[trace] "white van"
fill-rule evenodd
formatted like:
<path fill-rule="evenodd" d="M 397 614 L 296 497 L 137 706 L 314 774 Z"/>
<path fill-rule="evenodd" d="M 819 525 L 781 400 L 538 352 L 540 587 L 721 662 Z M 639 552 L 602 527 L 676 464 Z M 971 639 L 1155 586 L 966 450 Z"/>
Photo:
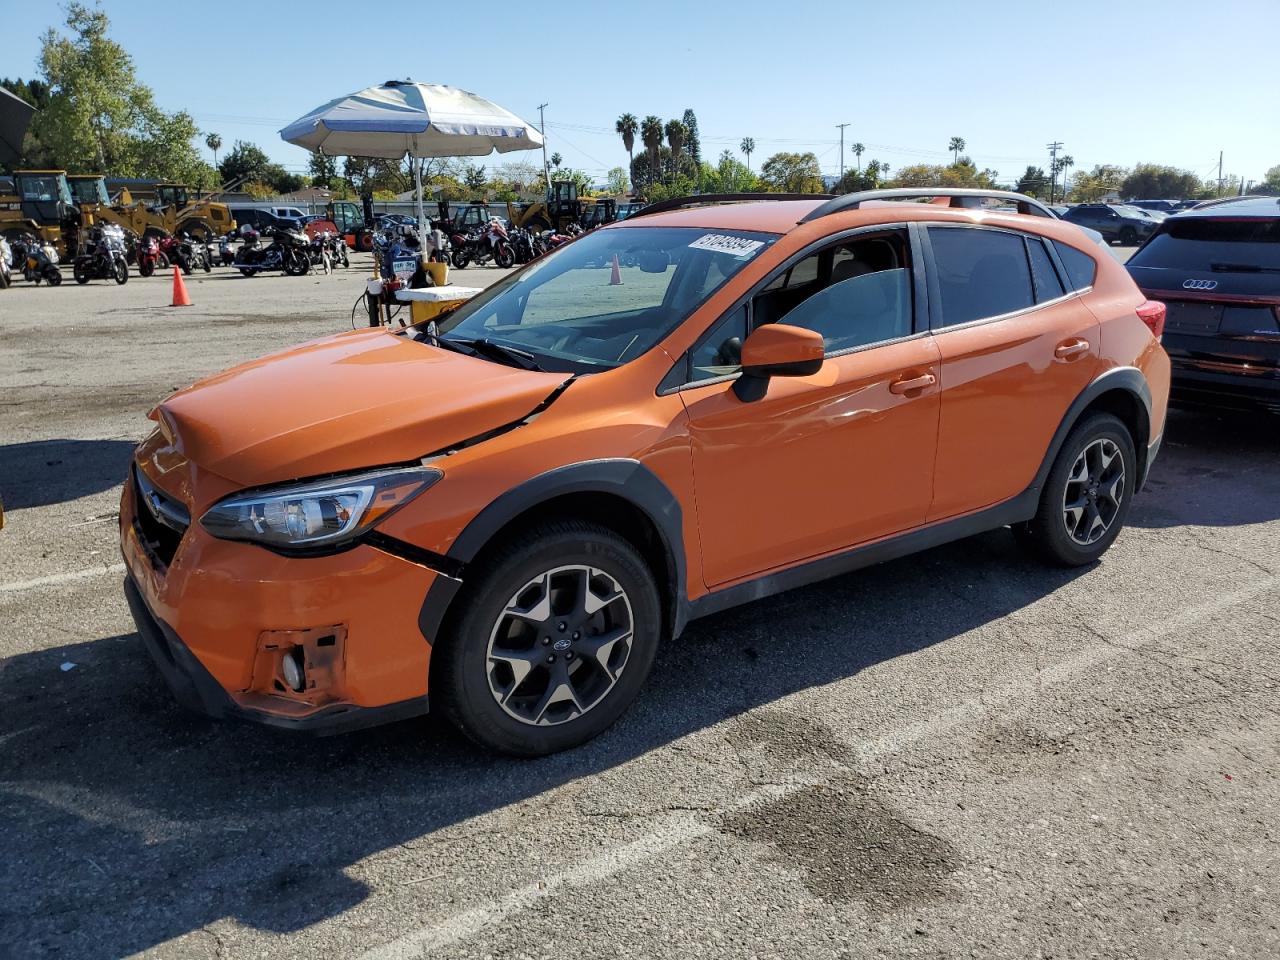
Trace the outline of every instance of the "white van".
<path fill-rule="evenodd" d="M 272 207 L 271 211 L 275 216 L 288 219 L 300 220 L 306 215 L 300 208 L 294 207 Z"/>

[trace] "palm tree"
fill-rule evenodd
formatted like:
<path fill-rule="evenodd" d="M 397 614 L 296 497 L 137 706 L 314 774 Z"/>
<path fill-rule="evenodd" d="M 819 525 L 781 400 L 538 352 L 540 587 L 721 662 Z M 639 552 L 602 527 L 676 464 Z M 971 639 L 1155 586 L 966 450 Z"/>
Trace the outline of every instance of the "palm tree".
<path fill-rule="evenodd" d="M 213 152 L 214 158 L 214 167 L 217 168 L 217 153 L 222 144 L 222 140 L 218 134 L 214 132 L 210 132 L 206 134 L 205 141 L 207 147 Z"/>
<path fill-rule="evenodd" d="M 747 156 L 747 168 L 750 172 L 750 157 L 755 149 L 755 142 L 753 138 L 749 137 L 744 137 L 740 143 L 740 150 Z"/>
<path fill-rule="evenodd" d="M 657 116 L 649 115 L 643 120 L 640 128 L 641 138 L 650 158 L 651 178 L 656 180 L 661 147 L 664 135 L 662 121 Z"/>
<path fill-rule="evenodd" d="M 550 160 L 552 166 L 558 169 L 563 162 L 562 157 L 557 151 L 551 155 Z"/>
<path fill-rule="evenodd" d="M 1069 155 L 1063 155 L 1057 159 L 1054 172 L 1062 174 L 1062 198 L 1065 202 L 1069 192 L 1067 176 L 1067 168 L 1074 166 L 1074 159 Z"/>
<path fill-rule="evenodd" d="M 865 149 L 864 145 L 859 142 L 855 142 L 851 148 L 851 152 L 854 154 L 857 161 L 857 170 L 860 174 L 860 158 Z"/>
<path fill-rule="evenodd" d="M 953 165 L 958 163 L 958 154 L 966 148 L 966 141 L 961 137 L 952 136 L 950 140 L 948 149 L 953 152 Z"/>
<path fill-rule="evenodd" d="M 679 176 L 680 159 L 684 143 L 687 137 L 687 129 L 682 122 L 672 119 L 665 124 L 665 134 L 671 151 L 673 164 L 673 179 Z"/>
<path fill-rule="evenodd" d="M 621 136 L 629 158 L 628 167 L 629 176 L 633 160 L 633 152 L 636 134 L 639 129 L 639 122 L 635 116 L 629 112 L 621 115 L 615 123 L 615 130 Z"/>

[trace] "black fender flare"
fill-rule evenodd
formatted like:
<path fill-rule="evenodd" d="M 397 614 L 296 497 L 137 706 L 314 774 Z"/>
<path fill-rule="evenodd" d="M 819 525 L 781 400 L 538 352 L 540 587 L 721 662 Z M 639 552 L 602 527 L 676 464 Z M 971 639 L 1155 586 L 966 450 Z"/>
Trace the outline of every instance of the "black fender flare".
<path fill-rule="evenodd" d="M 1149 432 L 1151 419 L 1152 399 L 1149 385 L 1143 373 L 1135 367 L 1123 366 L 1109 369 L 1089 383 L 1070 405 L 1053 436 L 1041 465 L 1034 479 L 1022 496 L 1037 505 L 1042 488 L 1067 436 L 1088 407 L 1103 394 L 1119 389 L 1136 397 L 1144 410 Z M 1141 488 L 1141 482 L 1146 476 L 1148 438 L 1134 437 L 1137 455 L 1139 460 L 1137 489 Z"/>
<path fill-rule="evenodd" d="M 426 594 L 419 616 L 419 627 L 427 642 L 435 643 L 451 604 L 466 580 L 466 567 L 509 523 L 528 511 L 561 496 L 584 493 L 606 493 L 624 499 L 646 516 L 658 533 L 667 561 L 666 577 L 672 588 L 668 612 L 673 636 L 678 636 L 687 620 L 688 602 L 685 588 L 687 563 L 684 545 L 682 509 L 676 496 L 650 469 L 637 460 L 621 458 L 586 461 L 563 466 L 535 476 L 504 493 L 478 513 L 452 542 L 445 556 L 456 564 L 455 575 L 439 575 Z"/>

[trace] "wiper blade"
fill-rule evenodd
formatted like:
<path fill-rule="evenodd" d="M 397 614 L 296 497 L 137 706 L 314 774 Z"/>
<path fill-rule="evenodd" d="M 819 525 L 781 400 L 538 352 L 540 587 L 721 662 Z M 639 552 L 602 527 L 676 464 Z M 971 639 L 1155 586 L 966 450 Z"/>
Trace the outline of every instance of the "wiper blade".
<path fill-rule="evenodd" d="M 1257 272 L 1280 273 L 1280 268 L 1270 267 L 1266 267 L 1258 264 L 1254 264 L 1227 262 L 1215 262 L 1210 263 L 1211 269 L 1216 272 Z"/>
<path fill-rule="evenodd" d="M 482 353 L 501 362 L 506 362 L 527 370 L 545 372 L 531 353 L 484 338 L 469 339 L 461 338 L 455 338 L 451 339 L 442 337 L 441 340 L 470 347 L 475 353 Z"/>

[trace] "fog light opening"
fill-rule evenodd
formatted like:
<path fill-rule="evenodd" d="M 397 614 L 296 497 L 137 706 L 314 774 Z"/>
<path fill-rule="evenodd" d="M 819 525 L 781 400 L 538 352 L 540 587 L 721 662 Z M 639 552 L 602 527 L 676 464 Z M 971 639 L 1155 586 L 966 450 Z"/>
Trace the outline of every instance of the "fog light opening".
<path fill-rule="evenodd" d="M 302 650 L 298 647 L 294 647 L 282 656 L 281 665 L 281 671 L 286 685 L 295 692 L 302 692 L 305 688 L 305 673 L 303 665 Z"/>

